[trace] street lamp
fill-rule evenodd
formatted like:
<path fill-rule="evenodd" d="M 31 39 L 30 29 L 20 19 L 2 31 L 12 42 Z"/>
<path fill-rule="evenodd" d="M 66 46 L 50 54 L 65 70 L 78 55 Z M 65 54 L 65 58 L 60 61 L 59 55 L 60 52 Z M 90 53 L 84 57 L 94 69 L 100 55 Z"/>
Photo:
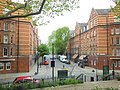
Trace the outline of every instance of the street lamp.
<path fill-rule="evenodd" d="M 98 62 L 98 58 L 96 54 L 96 81 L 98 81 L 98 74 L 97 70 Z"/>
<path fill-rule="evenodd" d="M 18 18 L 18 32 L 17 36 L 18 34 L 17 38 L 18 36 L 17 41 L 17 74 L 19 71 L 19 61 L 18 63 L 19 57 L 19 17 Z M 19 15 L 19 11 L 18 10 L 18 15 Z"/>
<path fill-rule="evenodd" d="M 112 67 L 113 71 L 112 70 L 113 80 L 115 76 L 115 70 L 114 72 L 115 68 L 115 64 L 113 63 Z"/>
<path fill-rule="evenodd" d="M 54 43 L 52 43 L 52 59 L 51 63 L 52 71 L 52 79 L 54 83 L 54 69 L 55 65 L 54 56 Z"/>

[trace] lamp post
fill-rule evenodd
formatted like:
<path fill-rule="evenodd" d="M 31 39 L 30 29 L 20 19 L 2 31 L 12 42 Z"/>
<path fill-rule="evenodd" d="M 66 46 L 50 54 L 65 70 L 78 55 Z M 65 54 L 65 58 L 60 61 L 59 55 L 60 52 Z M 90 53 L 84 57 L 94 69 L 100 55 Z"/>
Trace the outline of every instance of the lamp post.
<path fill-rule="evenodd" d="M 115 77 L 115 73 L 114 68 L 115 70 L 115 66 L 114 62 L 112 66 L 113 72 L 112 70 L 113 80 Z"/>
<path fill-rule="evenodd" d="M 18 30 L 17 43 L 17 74 L 19 71 L 19 65 L 18 67 L 19 64 L 19 60 L 18 62 L 19 58 L 19 17 L 18 18 Z M 18 14 L 19 16 L 19 11 L 18 10 Z"/>
<path fill-rule="evenodd" d="M 52 59 L 51 63 L 52 71 L 52 79 L 54 83 L 54 69 L 55 65 L 54 56 L 54 43 L 52 43 Z"/>
<path fill-rule="evenodd" d="M 98 58 L 96 54 L 96 81 L 98 81 L 98 74 L 97 70 L 98 62 Z"/>

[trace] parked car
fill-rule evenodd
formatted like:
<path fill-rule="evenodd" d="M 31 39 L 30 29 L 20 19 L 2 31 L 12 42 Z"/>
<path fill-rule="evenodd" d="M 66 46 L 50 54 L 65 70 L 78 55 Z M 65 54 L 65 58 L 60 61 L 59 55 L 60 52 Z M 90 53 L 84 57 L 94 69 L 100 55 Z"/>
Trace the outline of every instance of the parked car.
<path fill-rule="evenodd" d="M 60 57 L 60 61 L 67 64 L 70 64 L 70 62 L 67 58 L 67 57 L 63 55 L 61 56 Z"/>
<path fill-rule="evenodd" d="M 44 63 L 44 65 L 49 65 L 49 64 L 48 60 L 45 60 Z"/>
<path fill-rule="evenodd" d="M 18 78 L 17 76 L 13 82 L 13 84 L 28 83 L 32 83 L 39 84 L 40 82 L 40 80 L 34 79 L 30 76 L 19 76 Z"/>

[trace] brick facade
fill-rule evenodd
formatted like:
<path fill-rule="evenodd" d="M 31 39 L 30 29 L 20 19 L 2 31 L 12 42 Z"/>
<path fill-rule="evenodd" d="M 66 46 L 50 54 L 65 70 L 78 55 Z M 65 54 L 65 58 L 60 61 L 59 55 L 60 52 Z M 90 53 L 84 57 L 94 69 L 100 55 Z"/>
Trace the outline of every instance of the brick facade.
<path fill-rule="evenodd" d="M 78 34 L 75 34 L 74 39 L 72 37 L 73 41 L 77 41 L 78 40 L 79 44 L 79 52 L 80 56 L 83 55 L 87 55 L 88 63 L 89 66 L 94 67 L 100 69 L 102 69 L 104 65 L 105 65 L 109 66 L 109 69 L 113 69 L 112 68 L 114 62 L 115 68 L 116 69 L 120 69 L 120 23 L 119 19 L 116 19 L 113 13 L 108 9 L 94 9 L 94 7 L 91 11 L 91 13 L 87 24 L 85 26 L 85 23 L 79 23 L 79 27 L 77 31 L 75 27 L 75 29 L 74 32 Z M 75 46 L 78 45 L 78 43 L 76 42 L 70 44 L 73 45 Z M 79 39 L 77 39 L 75 38 L 79 37 Z M 80 31 L 80 35 L 79 33 L 78 31 Z M 84 28 L 86 27 L 87 29 Z M 76 25 L 78 25 L 77 23 Z M 77 36 L 78 35 L 80 36 Z"/>
<path fill-rule="evenodd" d="M 9 73 L 24 72 L 28 72 L 31 68 L 35 61 L 34 56 L 37 53 L 36 49 L 38 45 L 38 33 L 37 29 L 33 26 L 31 20 L 29 20 L 26 18 L 12 18 L 14 19 L 9 19 L 1 20 L 0 23 L 0 73 Z M 0 14 L 2 14 L 2 11 L 0 11 Z M 23 11 L 19 11 L 20 14 Z M 14 14 L 19 14 L 15 12 Z"/>

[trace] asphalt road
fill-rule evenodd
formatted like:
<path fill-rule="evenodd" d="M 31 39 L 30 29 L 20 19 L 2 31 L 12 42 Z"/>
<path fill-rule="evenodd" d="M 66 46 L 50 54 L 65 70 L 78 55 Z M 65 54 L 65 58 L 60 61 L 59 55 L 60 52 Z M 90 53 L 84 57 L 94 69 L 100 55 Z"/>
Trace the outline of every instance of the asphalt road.
<path fill-rule="evenodd" d="M 75 63 L 71 62 L 71 64 L 67 64 L 63 63 L 60 61 L 56 59 L 55 60 L 54 75 L 56 78 L 57 76 L 58 70 L 63 70 L 67 69 L 68 70 L 68 74 L 69 76 L 71 75 L 76 77 L 80 75 L 81 74 L 83 74 L 83 77 L 81 77 L 85 80 L 83 81 L 90 81 L 91 77 L 94 77 L 95 80 L 95 77 L 96 73 L 91 71 L 93 70 L 90 68 L 91 69 L 84 68 L 80 68 L 77 63 Z M 19 73 L 6 75 L 6 79 L 1 77 L 3 76 L 5 77 L 4 75 L 1 75 L 0 76 L 0 83 L 5 82 L 3 83 L 12 82 L 15 78 L 15 77 L 23 75 L 28 75 L 34 77 L 32 78 L 40 79 L 45 78 L 47 79 L 52 78 L 52 74 L 51 61 L 50 57 L 48 57 L 47 60 L 49 61 L 49 65 L 41 65 L 39 68 L 39 73 L 36 75 L 33 74 L 36 72 L 37 66 L 36 64 L 31 71 L 27 73 Z"/>

